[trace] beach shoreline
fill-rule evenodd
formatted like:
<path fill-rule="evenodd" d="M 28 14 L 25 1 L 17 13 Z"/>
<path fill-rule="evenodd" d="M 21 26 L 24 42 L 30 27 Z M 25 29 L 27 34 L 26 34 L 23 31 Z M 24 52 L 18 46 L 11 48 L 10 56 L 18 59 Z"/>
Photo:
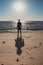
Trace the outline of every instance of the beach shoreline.
<path fill-rule="evenodd" d="M 19 56 L 17 53 L 17 47 L 15 46 L 16 42 L 15 40 L 17 40 L 17 33 L 10 33 L 6 32 L 4 33 L 0 33 L 0 65 L 2 64 L 7 65 L 15 65 L 13 64 L 18 65 L 43 65 L 43 31 L 39 31 L 41 30 L 37 31 L 28 31 L 27 33 L 27 30 L 25 34 L 25 32 L 22 32 L 22 38 L 24 41 L 24 45 L 25 46 L 21 47 L 22 52 Z"/>

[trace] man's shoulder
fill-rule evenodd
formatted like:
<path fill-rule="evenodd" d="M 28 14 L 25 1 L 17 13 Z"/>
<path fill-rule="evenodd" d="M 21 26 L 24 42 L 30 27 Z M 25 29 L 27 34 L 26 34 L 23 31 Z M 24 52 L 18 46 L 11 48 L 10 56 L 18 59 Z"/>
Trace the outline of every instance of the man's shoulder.
<path fill-rule="evenodd" d="M 21 25 L 21 22 L 20 23 Z"/>

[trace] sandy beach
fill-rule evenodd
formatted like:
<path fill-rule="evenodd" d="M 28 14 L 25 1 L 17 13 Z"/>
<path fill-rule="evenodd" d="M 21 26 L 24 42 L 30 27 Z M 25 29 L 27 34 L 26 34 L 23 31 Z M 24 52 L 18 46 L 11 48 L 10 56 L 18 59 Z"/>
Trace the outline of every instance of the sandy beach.
<path fill-rule="evenodd" d="M 17 33 L 0 33 L 0 65 L 43 65 L 43 31 L 29 31 L 29 32 L 24 32 L 24 33 L 22 33 L 22 39 L 17 39 Z M 19 40 L 19 42 L 21 42 L 21 43 L 19 43 L 20 45 L 17 44 L 18 43 L 18 40 Z M 20 53 L 17 52 L 17 51 L 20 51 Z M 21 41 L 22 41 L 22 42 Z M 20 50 L 21 50 L 21 51 Z"/>

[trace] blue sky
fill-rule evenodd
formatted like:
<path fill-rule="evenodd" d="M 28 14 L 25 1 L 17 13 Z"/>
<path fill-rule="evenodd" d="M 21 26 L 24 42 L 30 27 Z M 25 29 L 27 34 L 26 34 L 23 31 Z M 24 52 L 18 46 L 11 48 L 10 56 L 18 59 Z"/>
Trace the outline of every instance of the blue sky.
<path fill-rule="evenodd" d="M 4 0 L 0 0 L 0 20 L 13 20 L 14 21 L 19 18 L 25 20 L 43 20 L 43 0 Z M 14 2 L 15 4 L 15 1 L 18 2 L 16 1 L 21 1 L 25 3 L 27 5 L 27 9 L 25 13 L 23 14 L 22 12 L 22 16 L 20 13 L 19 15 L 15 14 L 15 13 L 12 9 L 12 7 L 11 7 Z"/>

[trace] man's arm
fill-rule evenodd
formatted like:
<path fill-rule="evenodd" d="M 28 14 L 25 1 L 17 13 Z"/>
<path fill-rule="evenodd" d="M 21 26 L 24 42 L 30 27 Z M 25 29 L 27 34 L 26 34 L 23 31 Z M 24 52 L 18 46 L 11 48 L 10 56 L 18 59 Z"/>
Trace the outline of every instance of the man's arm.
<path fill-rule="evenodd" d="M 21 30 L 22 28 L 22 22 L 21 24 Z"/>

